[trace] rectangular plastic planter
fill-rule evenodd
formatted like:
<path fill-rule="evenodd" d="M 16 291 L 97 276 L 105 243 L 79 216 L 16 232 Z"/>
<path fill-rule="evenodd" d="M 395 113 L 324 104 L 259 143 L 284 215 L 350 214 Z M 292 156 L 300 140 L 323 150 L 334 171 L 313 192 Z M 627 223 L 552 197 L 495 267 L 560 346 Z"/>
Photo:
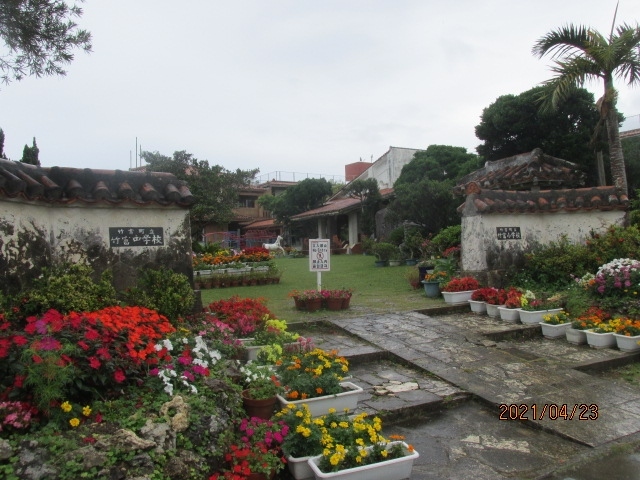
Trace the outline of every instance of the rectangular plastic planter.
<path fill-rule="evenodd" d="M 340 384 L 346 391 L 334 395 L 330 395 L 307 399 L 291 401 L 287 400 L 280 395 L 276 395 L 282 408 L 290 404 L 300 407 L 303 403 L 307 405 L 312 416 L 315 417 L 327 414 L 331 408 L 335 408 L 337 412 L 342 412 L 346 410 L 354 410 L 357 406 L 359 395 L 364 389 L 350 382 L 341 382 Z"/>
<path fill-rule="evenodd" d="M 566 338 L 566 330 L 571 327 L 571 323 L 569 322 L 562 324 L 558 324 L 556 325 L 552 324 L 548 324 L 544 322 L 540 322 L 540 327 L 541 325 L 543 335 L 545 338 L 552 339 Z"/>
<path fill-rule="evenodd" d="M 474 290 L 468 290 L 470 291 L 452 292 L 442 292 L 443 297 L 446 303 L 450 305 L 457 305 L 468 304 L 468 302 L 471 298 L 471 296 Z"/>
<path fill-rule="evenodd" d="M 496 305 L 487 303 L 486 305 L 487 311 L 487 315 L 494 318 L 499 317 L 500 317 L 500 313 L 498 309 L 500 307 L 504 307 L 504 305 Z"/>
<path fill-rule="evenodd" d="M 570 343 L 576 345 L 582 345 L 587 343 L 586 331 L 570 327 L 565 330 L 566 340 Z"/>
<path fill-rule="evenodd" d="M 602 348 L 611 348 L 616 346 L 616 340 L 614 336 L 613 332 L 603 333 L 597 333 L 590 330 L 586 330 L 587 342 L 590 347 L 599 349 Z"/>
<path fill-rule="evenodd" d="M 560 308 L 555 309 L 543 310 L 534 311 L 530 311 L 519 309 L 520 315 L 520 321 L 524 324 L 536 325 L 541 322 L 543 322 L 543 317 L 548 314 L 555 314 L 563 310 Z"/>
<path fill-rule="evenodd" d="M 322 456 L 311 457 L 308 461 L 316 480 L 323 479 L 346 480 L 393 480 L 410 479 L 414 461 L 419 457 L 417 450 L 409 453 L 407 449 L 408 454 L 403 457 L 354 468 L 347 469 L 336 472 L 325 473 L 320 471 L 318 464 Z M 388 448 L 394 444 L 401 443 L 406 448 L 409 446 L 403 442 L 389 442 Z M 370 451 L 372 447 L 366 447 L 366 450 Z"/>
<path fill-rule="evenodd" d="M 504 307 L 502 306 L 498 308 L 501 320 L 510 323 L 518 323 L 520 320 L 519 309 Z"/>
<path fill-rule="evenodd" d="M 636 336 L 627 336 L 618 334 L 614 334 L 617 344 L 618 349 L 625 352 L 632 352 L 640 350 L 640 346 L 638 343 L 640 340 L 640 335 Z"/>
<path fill-rule="evenodd" d="M 305 480 L 314 479 L 314 473 L 309 464 L 308 460 L 313 457 L 308 456 L 302 457 L 295 457 L 287 456 L 287 465 L 290 473 L 295 480 Z"/>
<path fill-rule="evenodd" d="M 482 301 L 468 300 L 468 302 L 470 306 L 472 312 L 480 314 L 486 314 L 487 311 L 486 302 Z"/>

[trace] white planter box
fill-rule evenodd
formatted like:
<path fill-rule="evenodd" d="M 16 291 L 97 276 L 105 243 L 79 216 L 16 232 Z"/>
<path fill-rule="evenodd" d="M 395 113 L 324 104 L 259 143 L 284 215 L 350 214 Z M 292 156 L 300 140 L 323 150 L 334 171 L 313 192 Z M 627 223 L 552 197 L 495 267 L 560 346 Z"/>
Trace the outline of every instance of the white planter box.
<path fill-rule="evenodd" d="M 519 313 L 519 309 L 503 307 L 498 307 L 499 312 L 501 320 L 510 323 L 518 323 L 520 319 Z"/>
<path fill-rule="evenodd" d="M 289 471 L 293 477 L 297 480 L 308 480 L 314 478 L 314 473 L 309 464 L 308 461 L 311 457 L 310 456 L 302 457 L 296 457 L 286 456 L 287 464 Z"/>
<path fill-rule="evenodd" d="M 487 311 L 486 303 L 484 301 L 480 301 L 468 300 L 470 307 L 472 312 L 482 314 L 486 313 Z"/>
<path fill-rule="evenodd" d="M 488 304 L 487 302 L 486 306 L 487 310 L 487 314 L 491 317 L 495 318 L 500 316 L 500 313 L 498 309 L 499 307 L 503 307 L 505 305 L 498 305 Z"/>
<path fill-rule="evenodd" d="M 452 292 L 442 292 L 442 294 L 446 303 L 452 305 L 456 305 L 467 304 L 470 299 L 472 294 L 474 290 L 468 290 L 470 291 Z"/>
<path fill-rule="evenodd" d="M 591 348 L 610 348 L 616 346 L 616 340 L 614 336 L 613 332 L 603 333 L 597 333 L 590 330 L 586 330 L 587 342 Z"/>
<path fill-rule="evenodd" d="M 587 340 L 586 331 L 582 330 L 576 329 L 569 327 L 565 331 L 566 340 L 570 343 L 575 345 L 579 345 L 586 344 Z"/>
<path fill-rule="evenodd" d="M 569 322 L 562 324 L 555 325 L 551 324 L 548 324 L 544 322 L 540 322 L 540 327 L 541 325 L 543 335 L 545 338 L 552 339 L 566 338 L 566 330 L 571 327 L 571 323 Z"/>
<path fill-rule="evenodd" d="M 521 309 L 518 309 L 520 313 L 520 321 L 524 324 L 536 325 L 543 321 L 543 317 L 548 314 L 555 314 L 563 310 L 560 308 L 555 309 L 543 310 L 533 311 L 529 311 Z"/>
<path fill-rule="evenodd" d="M 322 456 L 311 457 L 308 461 L 316 480 L 321 479 L 354 480 L 398 480 L 410 478 L 414 460 L 419 457 L 418 452 L 414 450 L 403 457 L 354 468 L 343 470 L 336 472 L 324 473 L 319 470 L 318 465 Z M 402 443 L 405 448 L 407 448 L 407 444 L 403 442 L 389 442 L 389 446 L 398 443 Z M 370 451 L 372 447 L 365 448 Z"/>
<path fill-rule="evenodd" d="M 632 352 L 640 350 L 640 346 L 638 343 L 640 340 L 640 335 L 636 336 L 627 336 L 618 334 L 614 334 L 616 341 L 618 349 L 625 352 Z"/>
<path fill-rule="evenodd" d="M 290 401 L 278 394 L 277 397 L 282 408 L 290 404 L 300 407 L 303 403 L 307 405 L 312 416 L 315 417 L 328 414 L 330 408 L 335 408 L 337 412 L 342 412 L 345 410 L 351 410 L 356 409 L 359 395 L 364 390 L 360 387 L 350 382 L 341 382 L 340 384 L 346 391 L 337 394 L 301 400 Z"/>

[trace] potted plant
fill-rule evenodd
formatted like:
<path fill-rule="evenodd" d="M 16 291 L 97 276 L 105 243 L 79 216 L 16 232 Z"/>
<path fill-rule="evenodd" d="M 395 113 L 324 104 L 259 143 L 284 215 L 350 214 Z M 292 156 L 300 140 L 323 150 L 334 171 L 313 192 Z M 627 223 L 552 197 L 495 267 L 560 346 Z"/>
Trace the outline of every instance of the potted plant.
<path fill-rule="evenodd" d="M 322 305 L 323 297 L 321 293 L 317 290 L 309 289 L 299 292 L 298 299 L 299 301 L 303 302 L 305 310 L 311 313 L 321 309 Z"/>
<path fill-rule="evenodd" d="M 374 244 L 373 248 L 373 252 L 377 259 L 376 266 L 385 266 L 392 256 L 394 255 L 398 248 L 397 246 L 387 242 L 380 242 Z"/>
<path fill-rule="evenodd" d="M 295 342 L 299 336 L 299 334 L 287 332 L 287 324 L 285 320 L 269 319 L 257 329 L 255 330 L 251 339 L 244 339 L 243 343 L 247 351 L 247 355 L 246 360 L 252 361 L 257 359 L 261 350 L 266 346 L 271 345 L 278 345 L 281 347 L 288 343 Z"/>
<path fill-rule="evenodd" d="M 504 306 L 498 307 L 501 319 L 506 322 L 515 323 L 519 322 L 519 312 L 518 310 L 521 305 L 521 301 L 522 291 L 515 287 L 509 287 L 506 292 L 507 297 Z"/>
<path fill-rule="evenodd" d="M 441 285 L 447 282 L 448 276 L 446 272 L 442 271 L 438 271 L 431 273 L 427 273 L 422 281 L 425 293 L 428 298 L 435 298 L 439 296 L 441 292 Z"/>
<path fill-rule="evenodd" d="M 587 344 L 587 338 L 586 331 L 597 326 L 604 321 L 609 319 L 610 317 L 606 312 L 596 307 L 589 307 L 585 313 L 572 321 L 570 327 L 568 327 L 565 333 L 568 342 L 576 345 Z"/>
<path fill-rule="evenodd" d="M 562 310 L 560 307 L 562 302 L 562 297 L 559 295 L 555 295 L 545 299 L 544 297 L 538 298 L 535 293 L 530 290 L 526 290 L 522 295 L 520 300 L 521 304 L 519 309 L 520 315 L 520 321 L 524 324 L 538 324 L 543 321 L 544 315 L 556 313 Z"/>
<path fill-rule="evenodd" d="M 277 395 L 284 391 L 279 380 L 271 369 L 265 366 L 261 366 L 254 362 L 249 362 L 240 367 L 240 371 L 243 376 L 242 380 L 244 389 L 242 392 L 242 399 L 245 410 L 250 417 L 255 417 L 263 419 L 269 419 L 273 415 L 277 400 Z"/>
<path fill-rule="evenodd" d="M 401 245 L 401 250 L 407 254 L 406 264 L 410 266 L 416 264 L 418 259 L 420 255 L 420 249 L 424 239 L 418 231 L 415 230 L 408 234 Z"/>
<path fill-rule="evenodd" d="M 295 353 L 284 357 L 277 365 L 277 373 L 286 391 L 277 397 L 283 407 L 292 404 L 298 404 L 307 403 L 314 416 L 326 414 L 330 408 L 343 409 L 354 409 L 357 405 L 358 395 L 363 389 L 350 382 L 344 382 L 343 379 L 348 371 L 348 362 L 344 357 L 338 356 L 336 351 L 327 352 L 317 347 L 309 352 Z"/>
<path fill-rule="evenodd" d="M 399 248 L 400 247 L 396 247 L 396 249 L 389 259 L 389 266 L 400 266 L 403 262 L 405 257 Z"/>
<path fill-rule="evenodd" d="M 632 352 L 640 350 L 640 324 L 640 320 L 635 320 L 627 318 L 617 318 L 611 321 L 611 323 L 615 330 L 614 336 L 616 339 L 617 348 L 625 352 Z"/>
<path fill-rule="evenodd" d="M 558 312 L 552 313 L 548 313 L 543 316 L 543 320 L 540 324 L 542 329 L 543 337 L 550 339 L 566 338 L 566 329 L 571 327 L 571 320 L 568 314 L 561 310 Z"/>
<path fill-rule="evenodd" d="M 361 432 L 380 429 L 382 421 L 377 417 L 371 417 L 366 413 L 362 413 L 355 416 L 331 409 L 327 414 L 314 418 L 307 404 L 297 405 L 291 404 L 276 414 L 275 418 L 285 423 L 289 428 L 289 433 L 282 444 L 282 451 L 286 457 L 289 471 L 296 480 L 313 478 L 314 474 L 307 461 L 313 456 L 321 455 L 325 444 L 329 441 L 348 447 L 358 445 L 358 443 L 369 444 L 370 440 L 367 434 L 363 436 Z"/>
<path fill-rule="evenodd" d="M 490 287 L 485 287 L 474 290 L 469 301 L 470 307 L 472 312 L 477 313 L 486 313 L 487 309 L 486 304 L 486 300 L 489 295 L 493 294 L 494 289 Z"/>
<path fill-rule="evenodd" d="M 468 276 L 463 277 L 455 277 L 445 284 L 441 289 L 446 303 L 453 305 L 458 305 L 468 303 L 468 301 L 471 297 L 473 291 L 479 288 L 479 282 L 474 277 Z"/>
<path fill-rule="evenodd" d="M 506 290 L 502 289 L 495 288 L 491 288 L 491 290 L 485 293 L 486 298 L 487 314 L 491 317 L 498 317 L 500 314 L 498 310 L 499 307 L 504 305 L 507 298 L 506 294 Z"/>

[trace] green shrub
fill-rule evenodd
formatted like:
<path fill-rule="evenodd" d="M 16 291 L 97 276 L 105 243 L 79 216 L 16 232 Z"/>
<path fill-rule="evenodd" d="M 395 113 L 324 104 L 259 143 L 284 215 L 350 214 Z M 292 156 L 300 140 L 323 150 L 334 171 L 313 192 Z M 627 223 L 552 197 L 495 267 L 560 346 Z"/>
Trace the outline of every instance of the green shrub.
<path fill-rule="evenodd" d="M 194 305 L 195 296 L 189 280 L 185 275 L 176 273 L 169 269 L 162 268 L 158 269 L 148 269 L 142 270 L 138 278 L 138 285 L 125 293 L 128 304 L 143 306 L 157 311 L 166 317 L 174 323 L 180 318 L 191 313 Z"/>
<path fill-rule="evenodd" d="M 65 263 L 48 269 L 44 269 L 42 276 L 34 281 L 32 288 L 22 295 L 22 309 L 26 315 L 39 315 L 53 308 L 61 313 L 89 311 L 93 311 L 117 304 L 116 292 L 112 284 L 112 273 L 108 270 L 104 271 L 98 283 L 93 281 L 94 272 L 92 268 L 86 265 Z"/>
<path fill-rule="evenodd" d="M 617 258 L 627 258 L 640 259 L 640 230 L 636 224 L 628 227 L 614 226 L 610 226 L 604 234 L 592 233 L 590 239 L 586 242 L 589 249 L 593 256 L 593 263 L 590 270 L 593 274 L 600 265 L 607 263 Z"/>
<path fill-rule="evenodd" d="M 430 248 L 433 253 L 432 254 L 437 256 L 441 255 L 444 251 L 451 247 L 455 247 L 461 245 L 461 225 L 453 225 L 443 229 L 431 239 Z"/>

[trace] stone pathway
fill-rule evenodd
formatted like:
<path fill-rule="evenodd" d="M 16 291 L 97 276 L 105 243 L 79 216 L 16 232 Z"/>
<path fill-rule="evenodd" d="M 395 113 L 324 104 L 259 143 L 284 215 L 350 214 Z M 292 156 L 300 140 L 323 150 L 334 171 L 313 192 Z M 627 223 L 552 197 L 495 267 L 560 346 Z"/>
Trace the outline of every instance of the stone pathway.
<path fill-rule="evenodd" d="M 585 345 L 577 346 L 562 340 L 544 340 L 538 327 L 508 324 L 464 309 L 449 311 L 413 312 L 369 315 L 291 326 L 294 330 L 313 338 L 316 345 L 327 350 L 335 349 L 350 360 L 353 382 L 364 388 L 357 408 L 383 416 L 387 433 L 402 433 L 413 442 L 420 454 L 412 473 L 412 480 L 452 478 L 461 479 L 554 478 L 591 479 L 588 473 L 566 476 L 554 473 L 560 469 L 574 468 L 589 472 L 594 456 L 609 456 L 618 444 L 631 452 L 640 451 L 640 389 L 622 382 L 609 381 L 605 375 L 588 373 L 619 363 L 638 360 L 639 355 L 623 353 L 615 349 L 596 350 Z M 632 452 L 605 467 L 609 479 L 628 478 L 627 473 L 636 466 Z M 501 412 L 505 421 L 499 421 Z"/>

